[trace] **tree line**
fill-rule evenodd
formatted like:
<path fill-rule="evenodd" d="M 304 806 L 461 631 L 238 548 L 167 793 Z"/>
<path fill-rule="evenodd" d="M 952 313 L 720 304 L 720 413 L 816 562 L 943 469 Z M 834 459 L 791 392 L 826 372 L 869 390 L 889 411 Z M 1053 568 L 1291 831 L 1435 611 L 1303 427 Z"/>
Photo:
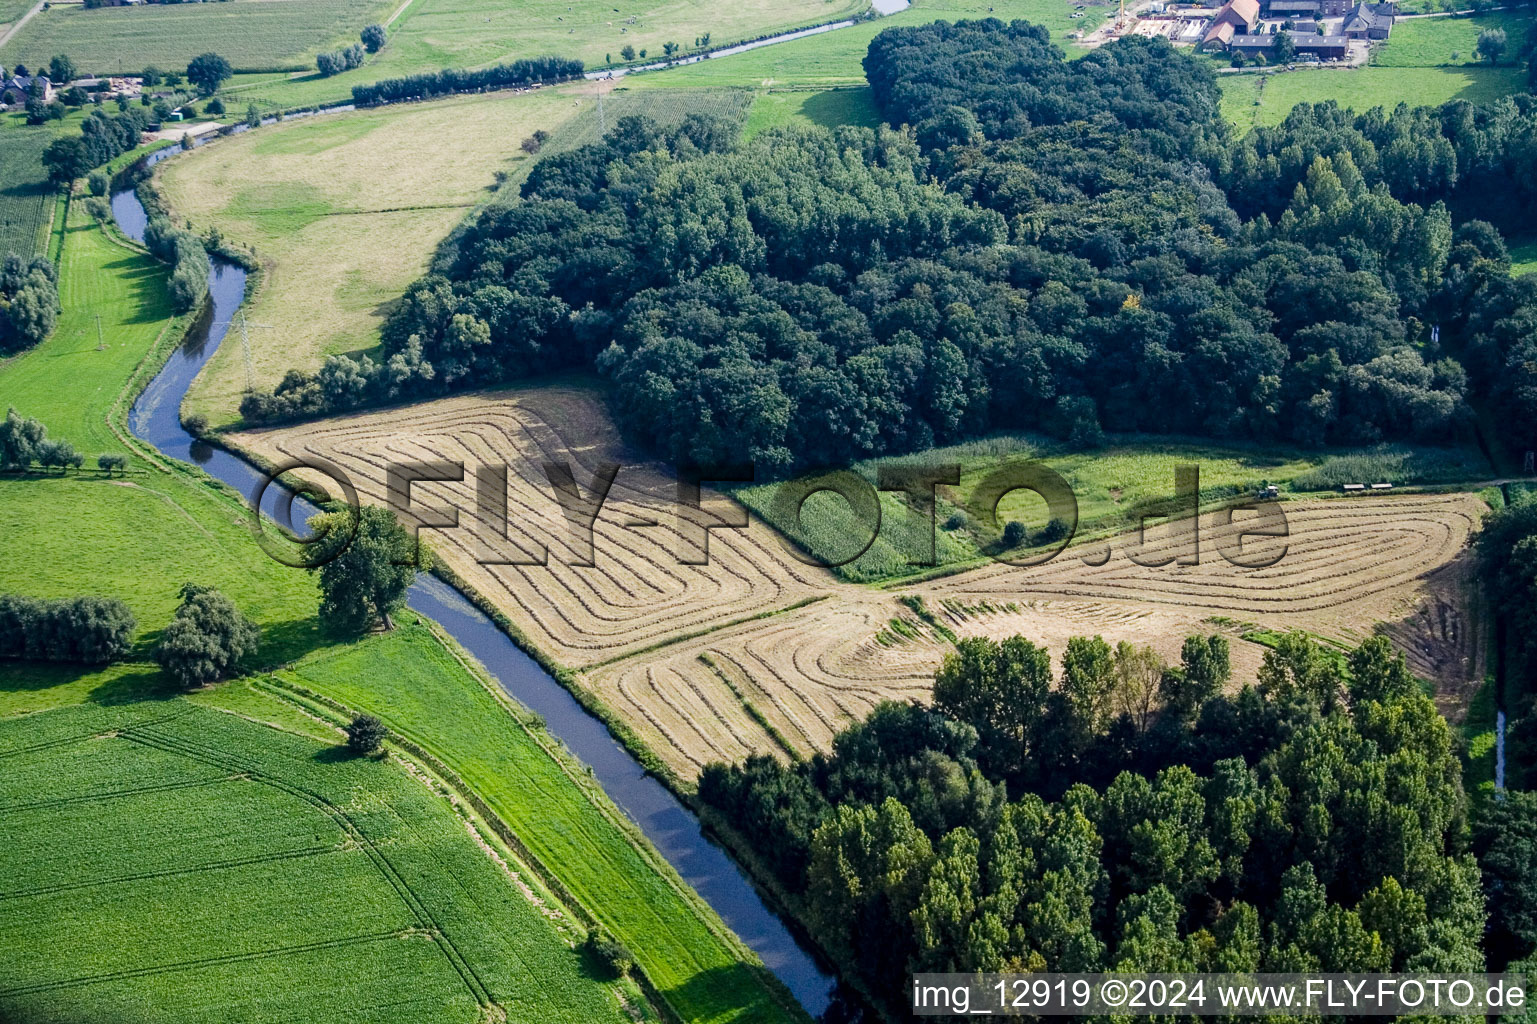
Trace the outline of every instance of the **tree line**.
<path fill-rule="evenodd" d="M 91 664 L 103 664 L 121 657 L 129 651 L 136 623 L 132 613 L 122 601 L 111 598 L 83 596 L 53 600 L 45 600 L 0 593 L 0 658 Z"/>
<path fill-rule="evenodd" d="M 1054 679 L 1048 652 L 1022 638 L 963 640 L 937 673 L 933 708 L 887 702 L 834 738 L 831 753 L 787 764 L 759 754 L 739 766 L 708 765 L 697 794 L 754 851 L 816 939 L 879 1000 L 901 992 L 910 971 L 1223 972 L 1477 971 L 1484 969 L 1485 897 L 1452 732 L 1386 639 L 1374 637 L 1340 664 L 1297 633 L 1267 652 L 1257 679 L 1223 693 L 1229 670 L 1225 641 L 1191 636 L 1178 666 L 1166 667 L 1147 649 L 1085 637 L 1069 641 Z M 1529 803 L 1495 835 L 1480 825 L 1479 843 L 1506 851 L 1537 822 Z M 1510 951 L 1529 956 L 1537 931 L 1528 920 Z M 1531 865 L 1505 871 L 1525 878 L 1529 897 Z"/>
<path fill-rule="evenodd" d="M 32 347 L 47 337 L 55 325 L 59 309 L 56 268 L 47 258 L 39 256 L 26 260 L 13 252 L 8 254 L 0 268 L 0 355 L 10 355 Z"/>
<path fill-rule="evenodd" d="M 1526 494 L 1511 505 L 1489 515 L 1475 541 L 1481 583 L 1498 618 L 1502 621 L 1504 643 L 1496 656 L 1503 660 L 1501 675 L 1507 719 L 1506 738 L 1506 780 L 1509 788 L 1537 790 L 1537 500 Z"/>
<path fill-rule="evenodd" d="M 316 374 L 297 373 L 242 406 L 251 421 L 291 418 L 576 367 L 593 367 L 614 383 L 614 410 L 629 434 L 670 459 L 705 464 L 751 459 L 768 474 L 924 448 L 999 429 L 1041 429 L 1088 446 L 1112 430 L 1287 438 L 1307 445 L 1448 439 L 1469 426 L 1468 395 L 1484 384 L 1524 400 L 1518 376 L 1493 372 L 1514 360 L 1532 286 L 1512 280 L 1497 228 L 1453 215 L 1454 195 L 1384 187 L 1399 161 L 1344 147 L 1322 147 L 1251 187 L 1235 172 L 1256 144 L 1228 137 L 1211 68 L 1159 40 L 1126 39 L 1069 63 L 1040 28 L 991 20 L 888 29 L 873 42 L 865 67 L 882 114 L 904 131 L 781 129 L 738 144 L 735 128 L 696 117 L 673 129 L 626 117 L 600 143 L 540 160 L 522 188 L 523 202 L 481 210 L 455 234 L 386 320 L 382 361 L 333 358 Z M 1469 111 L 1530 125 L 1526 100 Z"/>
<path fill-rule="evenodd" d="M 177 313 L 185 313 L 194 308 L 206 292 L 209 278 L 209 259 L 202 239 L 189 229 L 176 226 L 168 217 L 157 214 L 148 219 L 144 234 L 144 243 L 151 253 L 173 267 L 167 283 L 168 294 Z"/>
<path fill-rule="evenodd" d="M 0 471 L 13 471 L 24 470 L 35 464 L 48 468 L 79 468 L 85 460 L 67 440 L 48 438 L 45 426 L 36 419 L 22 416 L 13 408 L 8 408 L 5 419 L 0 422 Z M 110 468 L 120 468 L 115 462 Z"/>
<path fill-rule="evenodd" d="M 353 102 L 360 107 L 467 92 L 477 92 L 555 83 L 582 77 L 584 66 L 581 60 L 546 56 L 524 59 L 477 70 L 450 69 L 382 80 L 371 84 L 354 85 L 352 89 Z"/>

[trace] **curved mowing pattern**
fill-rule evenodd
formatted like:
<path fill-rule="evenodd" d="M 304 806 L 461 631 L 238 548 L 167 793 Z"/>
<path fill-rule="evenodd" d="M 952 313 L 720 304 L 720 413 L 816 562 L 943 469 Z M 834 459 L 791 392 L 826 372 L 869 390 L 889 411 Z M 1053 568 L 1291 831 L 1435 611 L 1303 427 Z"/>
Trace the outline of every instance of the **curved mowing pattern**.
<path fill-rule="evenodd" d="M 1250 536 L 1241 547 L 1246 559 L 1287 549 L 1274 566 L 1246 570 L 1220 555 L 1251 522 L 1221 525 L 1215 512 L 1202 515 L 1200 564 L 1139 565 L 1183 553 L 1184 538 L 1165 525 L 1074 548 L 1046 565 L 1030 568 L 991 564 L 903 589 L 924 600 L 921 615 L 892 594 L 851 585 L 787 556 L 773 532 L 755 520 L 749 530 L 712 530 L 708 566 L 679 565 L 671 473 L 626 451 L 594 392 L 563 386 L 499 392 L 237 436 L 232 440 L 271 459 L 320 457 L 343 467 L 366 502 L 383 503 L 385 462 L 450 460 L 465 463 L 465 482 L 416 484 L 414 502 L 458 508 L 461 527 L 427 532 L 429 542 L 446 563 L 555 661 L 571 667 L 684 779 L 712 760 L 736 760 L 753 751 L 803 755 L 827 747 L 836 731 L 883 699 L 927 699 L 933 674 L 953 636 L 1022 634 L 1059 652 L 1070 636 L 1095 634 L 1150 645 L 1174 661 L 1183 636 L 1240 623 L 1310 632 L 1353 645 L 1384 623 L 1420 674 L 1452 686 L 1478 673 L 1477 645 L 1454 581 L 1484 506 L 1472 495 L 1367 496 L 1285 503 L 1290 534 L 1284 541 Z M 580 554 L 542 465 L 568 462 L 584 498 L 602 462 L 623 464 L 596 527 L 594 567 L 573 566 Z M 508 464 L 509 538 L 496 537 L 476 506 L 474 476 L 481 464 Z M 490 550 L 514 558 L 548 547 L 545 566 L 481 566 L 476 545 L 488 539 Z M 1234 645 L 1235 678 L 1251 678 L 1263 651 L 1255 644 Z"/>
<path fill-rule="evenodd" d="M 386 463 L 454 461 L 465 465 L 464 482 L 415 484 L 411 492 L 414 505 L 457 508 L 460 528 L 425 532 L 434 550 L 462 578 L 512 618 L 536 646 L 573 668 L 590 666 L 729 621 L 784 608 L 832 585 L 830 574 L 800 564 L 782 549 L 771 531 L 757 522 L 748 530 L 711 530 L 708 565 L 679 565 L 680 548 L 700 559 L 678 528 L 674 511 L 674 480 L 654 464 L 640 462 L 621 445 L 600 402 L 590 393 L 569 388 L 446 400 L 400 411 L 335 419 L 301 428 L 237 435 L 232 440 L 273 460 L 323 458 L 347 472 L 364 503 L 385 504 Z M 546 462 L 569 465 L 582 499 L 592 494 L 596 470 L 605 462 L 622 464 L 594 527 L 592 567 L 581 567 L 589 552 L 567 522 L 544 470 Z M 477 508 L 475 471 L 487 464 L 508 466 L 507 538 Z M 527 561 L 544 548 L 549 554 L 545 566 L 480 565 L 476 554 L 482 543 L 499 558 Z M 701 524 L 717 521 L 708 509 L 690 513 L 689 520 Z M 722 507 L 718 498 L 705 506 Z"/>

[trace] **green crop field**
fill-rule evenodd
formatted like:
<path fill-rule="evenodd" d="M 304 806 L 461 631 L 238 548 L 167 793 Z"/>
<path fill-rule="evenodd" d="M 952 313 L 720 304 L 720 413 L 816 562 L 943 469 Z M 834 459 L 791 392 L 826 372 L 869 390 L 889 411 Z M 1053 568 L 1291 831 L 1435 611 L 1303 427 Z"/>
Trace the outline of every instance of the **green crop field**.
<path fill-rule="evenodd" d="M 0 181 L 5 182 L 0 188 L 0 255 L 14 252 L 27 258 L 39 249 L 40 236 L 45 232 L 49 219 L 50 203 L 55 193 L 41 162 L 42 152 L 58 134 L 50 127 L 8 127 L 0 128 Z"/>
<path fill-rule="evenodd" d="M 0 52 L 0 59 L 6 66 L 46 64 L 53 54 L 71 55 L 83 72 L 102 74 L 137 71 L 150 64 L 168 69 L 184 67 L 191 58 L 208 50 L 221 54 L 239 70 L 272 70 L 310 66 L 315 52 L 355 40 L 364 25 L 385 20 L 396 4 L 391 0 L 227 0 L 217 3 L 191 3 L 86 9 L 79 5 L 57 4 L 37 14 Z"/>
<path fill-rule="evenodd" d="M 1348 482 L 1360 474 L 1397 483 L 1480 480 L 1492 472 L 1475 450 L 1393 447 L 1326 456 L 1270 446 L 1225 446 L 1177 439 L 1128 437 L 1094 452 L 1071 452 L 1058 442 L 1025 434 L 999 436 L 911 456 L 856 464 L 852 469 L 873 482 L 882 463 L 929 466 L 958 464 L 963 472 L 959 488 L 941 488 L 934 520 L 936 565 L 953 566 L 978 560 L 998 542 L 1002 524 L 1018 519 L 1032 532 L 1046 527 L 1049 518 L 1043 500 L 1029 491 L 1013 491 L 999 504 L 996 526 L 982 512 L 962 508 L 986 473 L 1026 461 L 1041 461 L 1066 479 L 1077 502 L 1079 536 L 1122 530 L 1175 493 L 1175 466 L 1198 465 L 1203 504 L 1250 493 L 1266 482 L 1297 493 L 1338 489 L 1337 475 Z M 802 508 L 800 526 L 780 515 L 774 504 L 777 484 L 733 488 L 732 494 L 803 547 L 832 562 L 852 555 L 871 531 L 859 523 L 845 500 L 826 491 L 813 495 Z M 912 563 L 927 560 L 931 531 L 929 518 L 916 514 L 895 493 L 882 493 L 880 530 L 866 552 L 835 571 L 850 582 L 883 582 L 928 570 Z"/>
<path fill-rule="evenodd" d="M 1522 50 L 1534 23 L 1531 11 L 1497 11 L 1480 16 L 1413 19 L 1401 20 L 1394 26 L 1390 39 L 1373 53 L 1373 64 L 1382 67 L 1420 67 L 1455 66 L 1480 63 L 1474 51 L 1480 32 L 1487 29 L 1503 29 L 1507 32 L 1508 49 L 1504 65 L 1523 63 L 1516 58 Z"/>
<path fill-rule="evenodd" d="M 0 722 L 0 847 L 8 851 L 6 876 L 0 884 L 0 1017 L 15 1024 L 152 1019 L 158 1022 L 271 1021 L 475 1022 L 506 1012 L 508 1020 L 628 1022 L 617 987 L 599 981 L 572 945 L 581 935 L 528 870 L 493 858 L 448 803 L 389 759 L 351 758 L 336 748 L 178 700 L 106 708 L 86 705 Z"/>
<path fill-rule="evenodd" d="M 1483 103 L 1526 90 L 1525 70 L 1509 66 L 1496 67 L 1462 67 L 1368 67 L 1356 69 L 1313 69 L 1274 74 L 1223 75 L 1218 79 L 1223 92 L 1222 113 L 1239 129 L 1279 124 L 1297 103 L 1334 101 L 1347 109 L 1362 112 L 1378 106 L 1391 109 L 1401 102 L 1413 105 L 1438 105 L 1457 99 Z"/>
<path fill-rule="evenodd" d="M 829 128 L 847 125 L 874 127 L 881 123 L 869 87 L 839 89 L 803 91 L 769 91 L 758 95 L 750 111 L 744 130 L 745 137 L 750 138 L 765 129 L 793 123 L 818 125 Z"/>
<path fill-rule="evenodd" d="M 804 1019 L 796 1009 L 784 1007 L 725 927 L 650 849 L 633 841 L 616 810 L 577 766 L 561 767 L 546 748 L 555 742 L 525 712 L 516 716 L 461 666 L 424 625 L 403 625 L 393 633 L 340 650 L 315 654 L 281 676 L 348 706 L 376 714 L 396 731 L 433 753 L 477 792 L 583 905 L 635 953 L 639 965 L 683 1019 L 692 1022 L 766 1022 Z"/>

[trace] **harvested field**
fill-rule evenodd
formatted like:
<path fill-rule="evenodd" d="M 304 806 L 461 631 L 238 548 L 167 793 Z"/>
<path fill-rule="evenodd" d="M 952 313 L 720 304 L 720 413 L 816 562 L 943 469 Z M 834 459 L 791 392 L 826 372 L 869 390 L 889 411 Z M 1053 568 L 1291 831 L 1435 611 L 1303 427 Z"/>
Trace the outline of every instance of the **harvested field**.
<path fill-rule="evenodd" d="M 1253 562 L 1285 545 L 1285 556 L 1268 568 L 1239 568 L 1219 554 L 1250 521 L 1222 526 L 1215 512 L 1202 515 L 1199 564 L 1142 565 L 1180 554 L 1183 541 L 1164 526 L 1073 549 L 1042 567 L 991 565 L 885 592 L 848 583 L 788 556 L 773 533 L 755 520 L 750 530 L 712 530 L 709 565 L 680 565 L 671 473 L 626 451 L 593 390 L 564 386 L 499 392 L 231 437 L 232 442 L 273 459 L 320 457 L 348 472 L 364 501 L 383 503 L 386 460 L 464 462 L 465 482 L 415 484 L 414 505 L 458 508 L 461 526 L 427 533 L 442 559 L 552 659 L 569 667 L 686 779 L 712 759 L 736 760 L 753 751 L 803 755 L 827 747 L 834 733 L 884 699 L 923 699 L 952 635 L 1026 636 L 1059 654 L 1069 636 L 1092 635 L 1150 645 L 1172 662 L 1184 636 L 1196 632 L 1300 629 L 1351 646 L 1383 627 L 1405 648 L 1415 671 L 1436 681 L 1443 693 L 1460 694 L 1481 675 L 1476 629 L 1463 598 L 1466 544 L 1485 507 L 1473 495 L 1402 495 L 1287 502 L 1288 538 L 1247 537 L 1241 555 Z M 575 565 L 585 546 L 574 541 L 541 464 L 568 461 L 584 498 L 602 462 L 622 464 L 596 523 L 593 567 Z M 499 538 L 475 503 L 475 468 L 485 463 L 508 463 L 508 538 Z M 508 558 L 548 548 L 547 565 L 478 565 L 477 542 Z M 1234 641 L 1234 679 L 1252 680 L 1263 652 L 1259 645 Z M 727 509 L 723 500 L 706 497 L 706 509 Z M 695 510 L 686 521 L 720 520 Z"/>
<path fill-rule="evenodd" d="M 460 528 L 428 532 L 433 549 L 465 580 L 509 616 L 535 645 L 565 666 L 588 667 L 738 619 L 782 610 L 833 586 L 829 573 L 802 565 L 784 551 L 770 530 L 756 521 L 749 530 L 711 530 L 708 565 L 679 565 L 680 545 L 695 559 L 702 555 L 680 532 L 673 508 L 675 482 L 664 469 L 625 450 L 596 392 L 573 388 L 542 388 L 450 399 L 401 410 L 345 417 L 299 427 L 232 435 L 232 442 L 274 461 L 319 457 L 348 472 L 364 503 L 385 504 L 385 465 L 390 462 L 453 461 L 465 464 L 464 482 L 416 484 L 412 489 L 414 505 L 457 508 Z M 592 495 L 596 470 L 605 462 L 621 465 L 593 529 L 590 567 L 586 541 L 569 526 L 543 468 L 546 463 L 568 464 L 582 498 Z M 503 538 L 476 505 L 476 468 L 487 464 L 508 466 L 508 534 Z M 547 565 L 480 565 L 476 555 L 482 543 L 496 559 L 528 561 L 547 550 Z M 685 521 L 702 524 L 717 521 L 710 508 L 730 507 L 721 499 L 708 500 Z"/>

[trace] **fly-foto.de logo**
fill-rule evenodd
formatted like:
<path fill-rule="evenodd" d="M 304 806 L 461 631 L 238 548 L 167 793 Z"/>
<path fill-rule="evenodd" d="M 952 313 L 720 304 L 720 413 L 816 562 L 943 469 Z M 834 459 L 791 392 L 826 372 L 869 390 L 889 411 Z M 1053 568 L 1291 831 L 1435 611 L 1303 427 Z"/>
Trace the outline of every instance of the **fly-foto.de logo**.
<path fill-rule="evenodd" d="M 785 552 L 804 564 L 836 569 L 863 556 L 882 534 L 883 522 L 893 514 L 917 517 L 917 529 L 905 529 L 908 564 L 917 569 L 938 565 L 939 509 L 942 495 L 988 534 L 1008 533 L 999 520 L 1004 501 L 1032 494 L 1045 503 L 1046 525 L 1031 536 L 986 546 L 981 553 L 996 562 L 1019 567 L 1041 566 L 1058 558 L 1079 539 L 1079 501 L 1069 481 L 1044 462 L 1011 462 L 987 472 L 962 495 L 960 463 L 879 466 L 875 480 L 843 468 L 774 483 L 770 509 Z M 548 546 L 530 538 L 516 545 L 522 554 L 508 555 L 505 543 L 516 529 L 530 537 L 555 530 L 565 532 L 570 566 L 592 567 L 601 550 L 596 525 L 626 468 L 615 462 L 598 463 L 580 479 L 568 462 L 541 463 L 547 508 L 511 514 L 507 464 L 470 465 L 455 461 L 401 461 L 385 464 L 385 504 L 419 541 L 421 530 L 469 530 L 477 534 L 476 561 L 483 565 L 546 566 L 550 558 Z M 1273 487 L 1202 509 L 1199 465 L 1175 466 L 1171 496 L 1140 504 L 1117 524 L 1123 539 L 1115 546 L 1137 565 L 1150 568 L 1199 565 L 1208 547 L 1234 567 L 1257 570 L 1274 566 L 1288 551 L 1289 523 Z M 293 459 L 264 473 L 251 494 L 251 529 L 266 551 L 285 564 L 312 567 L 338 557 L 353 540 L 361 506 L 356 485 L 343 469 L 321 458 Z M 622 528 L 643 529 L 668 523 L 676 536 L 675 555 L 678 565 L 709 565 L 710 537 L 713 531 L 748 529 L 749 511 L 731 500 L 705 492 L 710 484 L 755 484 L 752 463 L 677 469 L 671 495 L 650 494 L 644 503 L 655 516 L 623 518 Z M 306 499 L 329 514 L 312 518 L 310 534 L 276 539 L 263 528 L 262 504 L 272 487 L 279 488 L 282 508 Z M 805 536 L 806 503 L 818 495 L 831 495 L 847 509 L 833 543 L 799 544 L 790 538 Z M 1087 566 L 1102 566 L 1114 555 L 1109 541 L 1080 542 L 1073 553 Z M 454 485 L 459 505 L 420 494 L 425 484 Z"/>

